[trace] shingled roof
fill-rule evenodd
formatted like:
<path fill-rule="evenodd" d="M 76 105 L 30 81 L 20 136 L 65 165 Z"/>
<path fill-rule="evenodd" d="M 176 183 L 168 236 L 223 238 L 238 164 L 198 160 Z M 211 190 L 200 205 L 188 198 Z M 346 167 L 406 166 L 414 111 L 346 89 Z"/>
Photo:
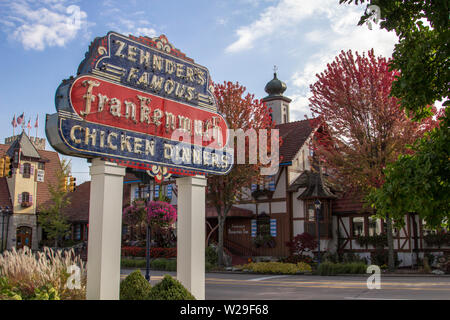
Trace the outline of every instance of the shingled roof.
<path fill-rule="evenodd" d="M 17 138 L 11 145 L 6 153 L 11 157 L 15 156 L 14 155 L 14 150 L 19 148 L 20 147 L 21 152 L 23 156 L 33 158 L 40 159 L 41 157 L 38 151 L 23 130 L 22 132 Z"/>
<path fill-rule="evenodd" d="M 299 150 L 313 131 L 318 125 L 314 119 L 306 119 L 304 120 L 291 122 L 283 124 L 276 125 L 275 129 L 279 129 L 280 138 L 282 139 L 282 143 L 280 147 L 280 163 L 282 164 L 291 162 Z"/>
<path fill-rule="evenodd" d="M 332 187 L 330 183 L 318 172 L 314 172 L 306 170 L 289 186 L 288 191 L 296 192 L 300 188 L 306 188 L 303 193 L 299 195 L 298 199 L 311 199 L 315 198 L 328 199 L 333 199 L 337 198 L 331 189 Z"/>
<path fill-rule="evenodd" d="M 75 191 L 69 194 L 70 205 L 62 211 L 70 222 L 83 222 L 88 223 L 89 219 L 90 188 L 91 184 L 91 181 L 87 181 L 79 185 L 78 185 Z M 131 188 L 129 184 L 124 184 L 123 199 L 123 206 L 129 205 L 130 193 Z"/>
<path fill-rule="evenodd" d="M 356 192 L 347 192 L 341 195 L 340 195 L 338 199 L 334 200 L 333 203 L 332 210 L 333 214 L 338 214 L 359 213 L 373 213 L 372 209 L 364 207 L 364 203 L 362 199 L 360 194 Z"/>

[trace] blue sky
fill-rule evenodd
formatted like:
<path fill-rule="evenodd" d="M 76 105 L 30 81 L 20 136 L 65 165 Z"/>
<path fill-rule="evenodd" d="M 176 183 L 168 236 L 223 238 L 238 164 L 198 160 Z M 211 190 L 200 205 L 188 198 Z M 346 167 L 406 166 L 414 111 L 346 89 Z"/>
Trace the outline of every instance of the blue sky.
<path fill-rule="evenodd" d="M 194 1 L 168 0 L 134 0 L 130 1 L 110 0 L 86 1 L 80 0 L 0 0 L 0 108 L 2 115 L 0 122 L 0 137 L 12 136 L 11 118 L 25 112 L 26 122 L 31 118 L 32 126 L 39 113 L 38 136 L 45 137 L 45 114 L 55 113 L 54 97 L 56 89 L 62 80 L 76 74 L 76 70 L 91 42 L 97 36 L 104 36 L 109 31 L 153 37 L 165 34 L 171 43 L 198 63 L 207 67 L 214 82 L 238 81 L 259 98 L 265 97 L 264 86 L 273 77 L 273 65 L 278 66 L 278 77 L 287 83 L 285 95 L 293 99 L 291 106 L 291 120 L 302 120 L 309 112 L 308 101 L 310 84 L 314 83 L 316 74 L 324 70 L 327 64 L 342 50 L 365 51 L 374 48 L 376 54 L 390 57 L 397 39 L 395 34 L 380 30 L 374 24 L 371 31 L 366 25 L 358 27 L 357 23 L 364 9 L 360 6 L 339 5 L 339 0 L 198 0 Z M 78 182 L 89 180 L 87 160 L 65 157 L 72 160 L 72 170 Z M 30 133 L 33 137 L 36 131 L 33 127 Z"/>

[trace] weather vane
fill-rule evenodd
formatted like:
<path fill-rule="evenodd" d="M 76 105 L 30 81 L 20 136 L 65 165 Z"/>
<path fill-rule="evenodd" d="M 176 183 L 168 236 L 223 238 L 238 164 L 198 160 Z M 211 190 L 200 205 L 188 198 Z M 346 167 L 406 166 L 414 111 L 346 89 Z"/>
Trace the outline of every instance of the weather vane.
<path fill-rule="evenodd" d="M 276 73 L 278 69 L 278 68 L 275 64 L 273 68 L 274 72 L 275 73 Z"/>

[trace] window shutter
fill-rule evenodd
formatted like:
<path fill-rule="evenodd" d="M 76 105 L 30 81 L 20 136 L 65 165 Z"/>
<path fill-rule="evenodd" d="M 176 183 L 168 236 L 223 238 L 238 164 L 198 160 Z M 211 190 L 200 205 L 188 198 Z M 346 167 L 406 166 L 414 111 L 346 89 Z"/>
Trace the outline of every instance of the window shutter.
<path fill-rule="evenodd" d="M 20 164 L 20 174 L 23 174 L 24 170 L 24 165 L 22 164 Z"/>
<path fill-rule="evenodd" d="M 159 187 L 161 186 L 157 185 L 155 187 L 155 198 L 158 198 L 159 196 L 159 190 L 160 188 Z"/>
<path fill-rule="evenodd" d="M 30 175 L 33 175 L 34 173 L 34 167 L 32 164 L 30 167 Z"/>
<path fill-rule="evenodd" d="M 33 203 L 33 197 L 30 193 L 29 198 L 29 202 L 32 203 Z"/>
<path fill-rule="evenodd" d="M 167 197 L 171 199 L 172 197 L 172 184 L 169 184 L 167 187 Z"/>
<path fill-rule="evenodd" d="M 277 228 L 276 219 L 270 219 L 270 233 L 272 237 L 276 237 L 277 235 Z"/>
<path fill-rule="evenodd" d="M 269 184 L 269 190 L 271 191 L 275 191 L 275 175 L 274 175 L 270 177 Z"/>
<path fill-rule="evenodd" d="M 18 197 L 18 203 L 21 204 L 22 202 L 22 198 L 23 194 L 19 194 Z"/>
<path fill-rule="evenodd" d="M 257 230 L 257 226 L 256 219 L 252 219 L 251 222 L 251 237 L 256 237 Z"/>

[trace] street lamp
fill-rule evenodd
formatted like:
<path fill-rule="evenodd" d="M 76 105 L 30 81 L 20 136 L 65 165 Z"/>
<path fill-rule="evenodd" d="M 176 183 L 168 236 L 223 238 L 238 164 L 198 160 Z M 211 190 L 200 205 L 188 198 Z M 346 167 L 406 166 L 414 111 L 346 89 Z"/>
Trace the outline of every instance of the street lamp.
<path fill-rule="evenodd" d="M 316 199 L 316 200 L 314 203 L 315 208 L 316 212 L 317 234 L 318 244 L 318 268 L 320 265 L 321 260 L 320 255 L 320 217 L 321 203 L 319 199 Z"/>

